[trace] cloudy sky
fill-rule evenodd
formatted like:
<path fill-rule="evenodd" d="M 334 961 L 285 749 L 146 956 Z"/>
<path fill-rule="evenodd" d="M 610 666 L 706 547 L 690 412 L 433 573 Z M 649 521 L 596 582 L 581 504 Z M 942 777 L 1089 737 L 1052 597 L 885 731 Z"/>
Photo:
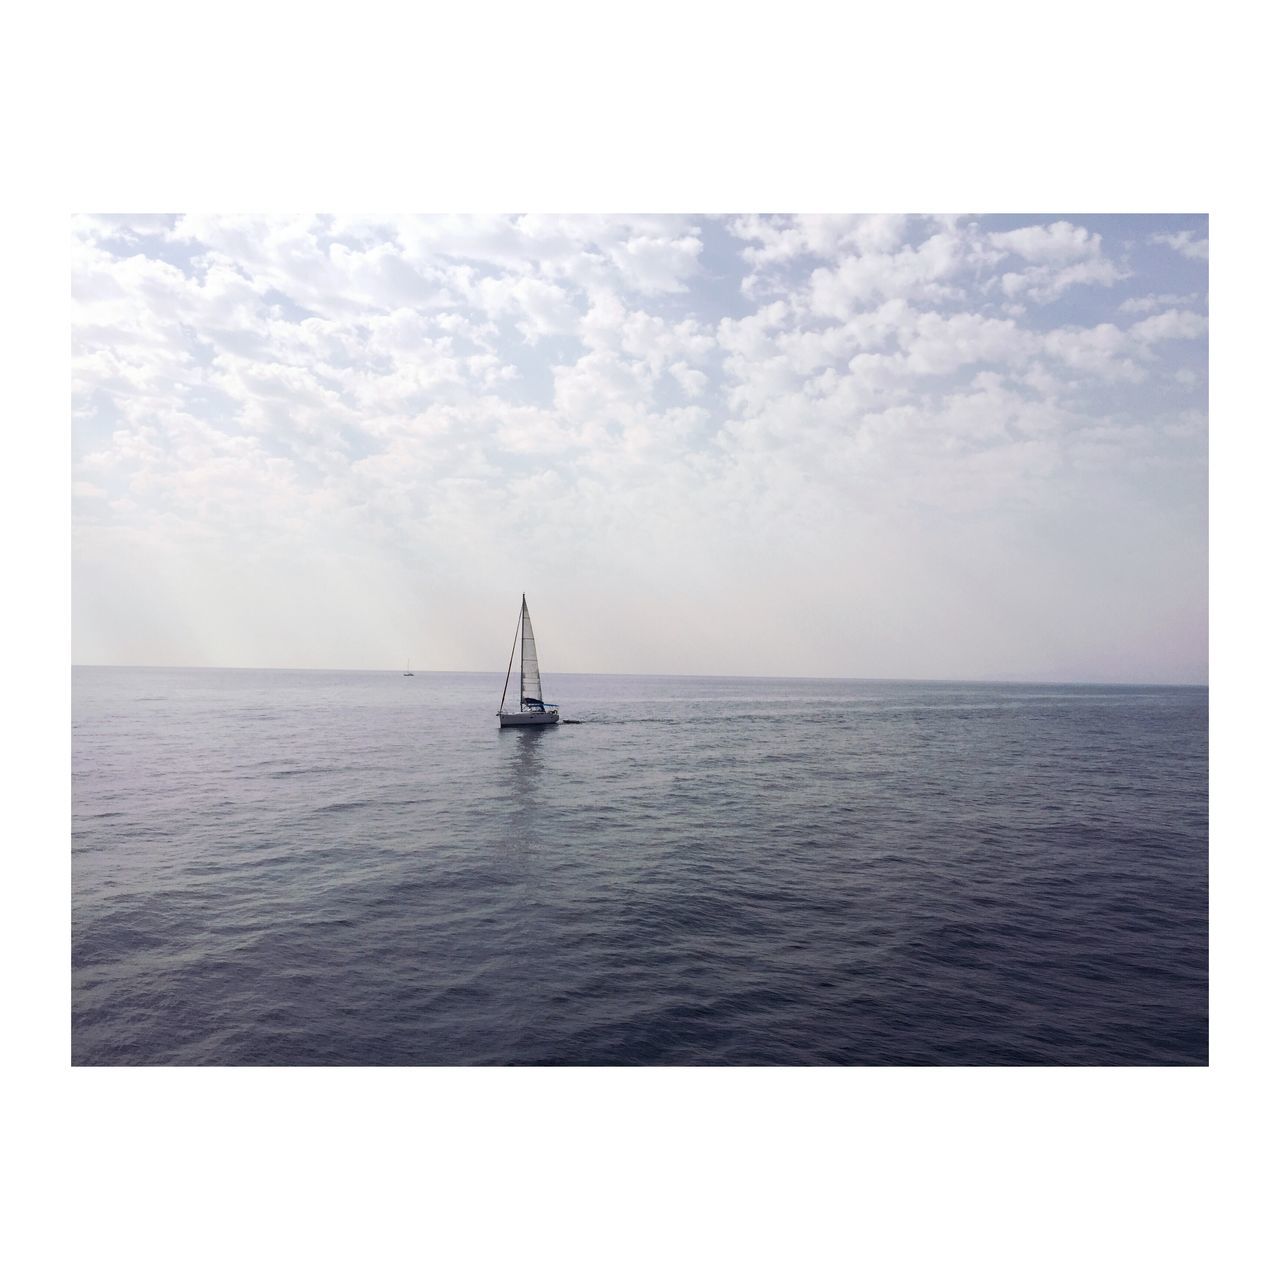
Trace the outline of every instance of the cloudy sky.
<path fill-rule="evenodd" d="M 1200 682 L 1207 680 L 1207 220 L 1198 216 L 146 216 L 77 217 L 73 226 L 73 660 L 85 663 L 324 667 L 504 668 L 521 592 L 528 592 L 545 670 Z"/>

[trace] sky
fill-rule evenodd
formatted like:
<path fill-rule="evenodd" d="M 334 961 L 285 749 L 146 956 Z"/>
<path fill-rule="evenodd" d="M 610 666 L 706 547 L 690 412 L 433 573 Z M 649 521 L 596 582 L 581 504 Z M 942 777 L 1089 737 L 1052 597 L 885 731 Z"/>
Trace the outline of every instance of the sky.
<path fill-rule="evenodd" d="M 1201 215 L 749 215 L 77 216 L 72 225 L 72 656 L 75 663 L 320 668 L 504 670 L 522 593 L 527 593 L 544 671 L 1199 683 L 1208 682 L 1207 361 L 1208 220 Z"/>

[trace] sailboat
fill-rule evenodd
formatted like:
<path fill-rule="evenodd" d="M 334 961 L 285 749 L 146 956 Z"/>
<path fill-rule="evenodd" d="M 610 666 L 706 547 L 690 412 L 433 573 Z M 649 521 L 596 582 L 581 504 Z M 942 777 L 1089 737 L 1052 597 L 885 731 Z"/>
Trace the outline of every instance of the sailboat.
<path fill-rule="evenodd" d="M 403 673 L 404 676 L 413 676 L 416 674 L 410 669 L 410 664 L 408 659 L 406 659 L 405 669 Z"/>
<path fill-rule="evenodd" d="M 498 715 L 501 728 L 550 725 L 560 722 L 558 707 L 543 702 L 536 646 L 526 599 L 522 594 L 521 612 L 516 635 L 514 639 Z M 517 638 L 520 643 L 522 661 L 520 675 L 519 711 L 506 711 L 505 704 Z"/>

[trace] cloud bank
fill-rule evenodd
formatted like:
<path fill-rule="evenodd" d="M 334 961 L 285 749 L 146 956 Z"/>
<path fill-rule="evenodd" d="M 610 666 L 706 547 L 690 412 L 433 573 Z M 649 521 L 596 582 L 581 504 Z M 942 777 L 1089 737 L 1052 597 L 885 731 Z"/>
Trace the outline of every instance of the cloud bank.
<path fill-rule="evenodd" d="M 529 593 L 548 670 L 1198 681 L 1207 675 L 1206 495 L 1207 229 L 1204 218 L 828 216 L 146 216 L 78 217 L 73 224 L 73 655 L 82 662 L 362 667 L 497 668 L 521 590 Z"/>

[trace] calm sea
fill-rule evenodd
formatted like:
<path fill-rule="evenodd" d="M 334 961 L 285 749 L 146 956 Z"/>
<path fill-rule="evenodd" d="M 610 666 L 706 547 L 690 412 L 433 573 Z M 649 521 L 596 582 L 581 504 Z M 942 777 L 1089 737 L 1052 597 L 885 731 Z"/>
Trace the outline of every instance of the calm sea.
<path fill-rule="evenodd" d="M 501 675 L 80 668 L 73 672 L 72 1041 L 77 1064 L 1201 1064 L 1207 1061 L 1207 689 L 545 675 L 546 694 L 581 724 L 500 732 L 495 718 Z"/>

